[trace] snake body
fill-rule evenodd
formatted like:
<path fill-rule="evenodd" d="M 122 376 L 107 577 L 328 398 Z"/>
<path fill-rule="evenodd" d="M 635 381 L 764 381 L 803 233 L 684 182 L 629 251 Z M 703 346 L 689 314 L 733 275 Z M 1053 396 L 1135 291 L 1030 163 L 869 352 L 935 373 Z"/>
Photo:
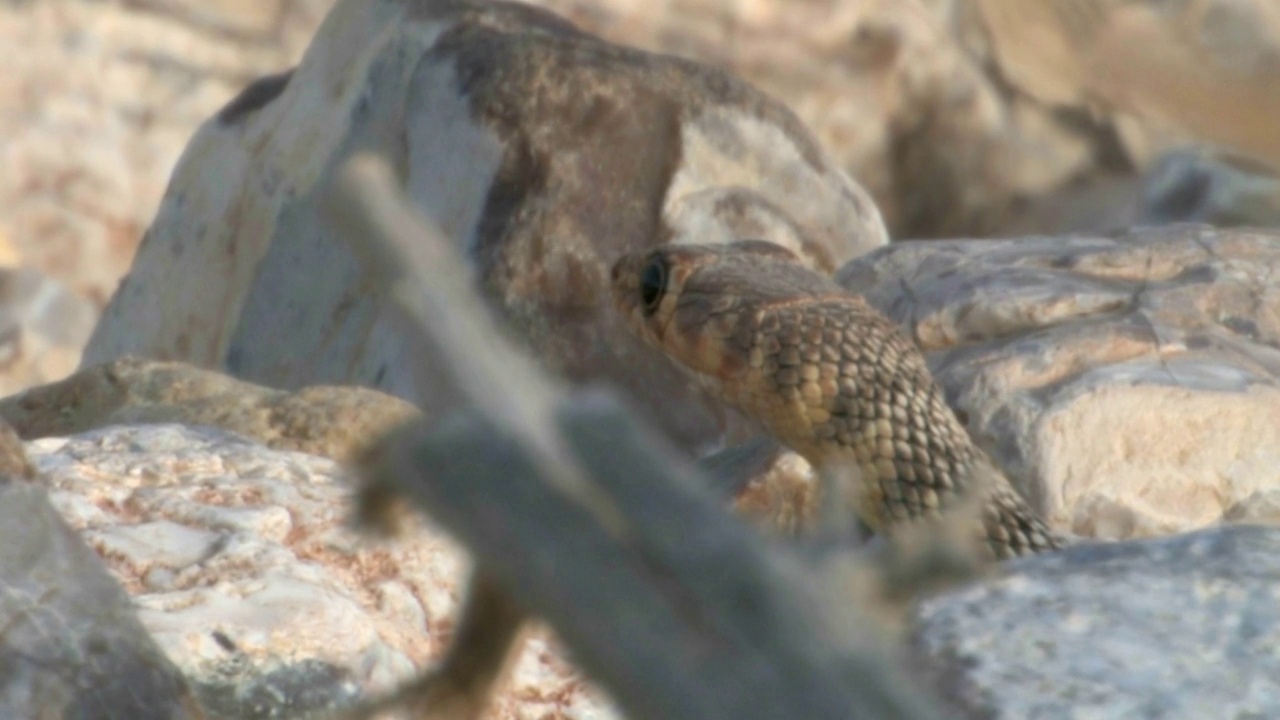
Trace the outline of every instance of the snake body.
<path fill-rule="evenodd" d="M 816 466 L 853 465 L 857 478 L 850 503 L 861 518 L 875 530 L 890 530 L 912 520 L 936 517 L 973 491 L 980 493 L 981 532 L 995 557 L 1002 559 L 1053 549 L 1062 544 L 976 445 L 947 403 L 918 348 L 898 327 L 859 296 L 845 291 L 829 278 L 807 268 L 787 248 L 761 241 L 746 241 L 723 245 L 673 245 L 620 258 L 612 270 L 614 301 L 632 331 L 676 361 L 715 396 L 762 422 L 769 431 Z"/>

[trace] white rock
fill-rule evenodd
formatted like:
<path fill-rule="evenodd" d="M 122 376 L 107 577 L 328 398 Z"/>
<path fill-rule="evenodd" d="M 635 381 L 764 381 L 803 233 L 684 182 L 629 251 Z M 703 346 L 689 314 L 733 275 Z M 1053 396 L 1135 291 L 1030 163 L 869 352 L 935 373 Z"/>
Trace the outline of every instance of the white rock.
<path fill-rule="evenodd" d="M 61 440 L 40 440 L 25 445 L 34 463 L 44 474 L 52 499 L 134 598 L 140 620 L 164 652 L 191 678 L 203 703 L 224 709 L 229 686 L 244 694 L 292 668 L 331 667 L 326 692 L 338 698 L 389 688 L 425 669 L 442 652 L 456 612 L 459 588 L 469 564 L 454 544 L 424 526 L 389 543 L 360 537 L 345 525 L 351 489 L 336 462 L 298 453 L 274 451 L 220 430 L 169 425 L 110 427 Z M 494 717 L 536 717 L 555 708 L 576 717 L 602 717 L 603 701 L 547 645 L 544 637 L 536 634 L 516 663 L 511 683 L 497 698 Z"/>

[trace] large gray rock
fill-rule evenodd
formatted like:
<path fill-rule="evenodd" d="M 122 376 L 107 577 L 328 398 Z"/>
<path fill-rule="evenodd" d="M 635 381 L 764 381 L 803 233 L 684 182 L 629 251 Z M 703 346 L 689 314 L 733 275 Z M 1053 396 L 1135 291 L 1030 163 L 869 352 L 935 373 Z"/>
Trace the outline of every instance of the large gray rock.
<path fill-rule="evenodd" d="M 252 381 L 280 387 L 343 383 L 368 385 L 413 398 L 412 375 L 431 359 L 415 356 L 382 317 L 379 292 L 331 230 L 319 207 L 331 170 L 355 149 L 378 149 L 396 159 L 408 194 L 472 260 L 483 292 L 527 346 L 552 368 L 575 381 L 606 377 L 619 384 L 676 436 L 691 442 L 708 438 L 713 422 L 691 402 L 691 385 L 617 324 L 607 293 L 607 269 L 618 255 L 660 243 L 759 237 L 787 245 L 827 271 L 887 240 L 879 214 L 864 191 L 830 161 L 797 119 L 780 104 L 724 72 L 683 60 L 621 48 L 586 35 L 548 12 L 514 4 L 345 0 L 335 6 L 297 70 L 257 82 L 201 128 L 188 147 L 126 281 L 113 298 L 85 351 L 85 366 L 133 354 L 223 368 Z M 422 395 L 429 413 L 438 410 L 429 386 Z"/>
<path fill-rule="evenodd" d="M 1082 546 L 1011 564 L 1004 576 L 923 602 L 913 613 L 914 652 L 947 693 L 976 717 L 997 719 L 1076 718 L 1162 718 L 1168 720 L 1198 720 L 1202 718 L 1267 718 L 1280 716 L 1280 573 L 1280 529 L 1236 525 L 1163 540 Z"/>
<path fill-rule="evenodd" d="M 900 322 L 927 352 L 933 370 L 975 437 L 1024 488 L 1053 524 L 1081 535 L 1106 538 L 1140 537 L 1183 531 L 1231 517 L 1280 520 L 1275 510 L 1280 491 L 1280 312 L 1280 234 L 1244 231 L 1218 231 L 1200 225 L 1136 231 L 1118 238 L 1031 238 L 1014 241 L 949 241 L 897 244 L 850 263 L 837 279 Z"/>

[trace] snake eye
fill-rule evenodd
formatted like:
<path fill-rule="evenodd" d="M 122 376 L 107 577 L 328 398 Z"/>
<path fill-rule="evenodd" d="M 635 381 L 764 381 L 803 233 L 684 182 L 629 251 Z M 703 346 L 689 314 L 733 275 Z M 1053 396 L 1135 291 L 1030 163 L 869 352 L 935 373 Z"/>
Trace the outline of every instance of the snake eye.
<path fill-rule="evenodd" d="M 644 307 L 645 315 L 652 315 L 657 309 L 666 291 L 668 270 L 665 260 L 660 256 L 655 256 L 645 267 L 640 276 L 639 288 Z"/>

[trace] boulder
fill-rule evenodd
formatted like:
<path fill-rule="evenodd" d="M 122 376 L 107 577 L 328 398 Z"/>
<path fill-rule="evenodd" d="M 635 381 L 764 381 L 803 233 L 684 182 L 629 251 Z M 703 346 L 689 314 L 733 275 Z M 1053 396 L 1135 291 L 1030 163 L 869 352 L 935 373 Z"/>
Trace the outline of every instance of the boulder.
<path fill-rule="evenodd" d="M 576 382 L 606 378 L 627 389 L 641 407 L 687 446 L 706 441 L 718 426 L 670 363 L 636 341 L 615 320 L 607 291 L 607 270 L 618 255 L 660 243 L 758 237 L 791 247 L 826 271 L 887 241 L 880 216 L 867 194 L 830 160 L 795 116 L 779 103 L 725 72 L 691 62 L 610 45 L 547 12 L 516 4 L 344 0 L 334 7 L 297 70 L 259 80 L 202 126 L 186 150 L 125 282 L 114 295 L 85 352 L 83 367 L 132 354 L 226 369 L 238 377 L 281 388 L 340 383 L 373 386 L 439 411 L 431 387 L 413 389 L 412 375 L 433 361 L 414 354 L 382 316 L 380 295 L 319 211 L 331 170 L 355 149 L 377 149 L 396 159 L 408 195 L 471 259 L 479 287 L 516 336 L 549 367 Z"/>
<path fill-rule="evenodd" d="M 67 438 L 47 438 L 28 443 L 31 459 L 43 474 L 54 507 L 103 560 L 130 595 L 142 626 L 187 678 L 210 718 L 284 717 L 344 705 L 369 692 L 383 691 L 419 672 L 443 650 L 453 625 L 467 560 L 452 542 L 415 520 L 394 543 L 357 535 L 346 523 L 352 487 L 335 461 L 301 453 L 275 450 L 219 429 L 166 425 L 111 426 Z M 606 704 L 563 662 L 547 634 L 535 632 L 520 653 L 490 717 L 526 718 L 558 713 L 576 717 L 609 717 Z"/>
<path fill-rule="evenodd" d="M 1059 717 L 1162 718 L 1174 719 L 1272 717 L 1280 715 L 1280 661 L 1274 649 L 1280 641 L 1280 528 L 1238 526 L 1211 529 L 1174 538 L 1077 547 L 1011 564 L 1003 576 L 924 601 L 912 612 L 912 647 L 919 664 L 969 716 L 996 719 Z"/>
<path fill-rule="evenodd" d="M 1280 313 L 1280 234 L 1189 225 L 1136 231 L 1116 237 L 1058 237 L 995 241 L 900 242 L 848 264 L 837 279 L 898 321 L 926 351 L 933 371 L 972 432 L 1055 526 L 1081 535 L 1113 539 L 1174 533 L 1237 517 L 1276 520 L 1274 496 L 1280 489 Z"/>

